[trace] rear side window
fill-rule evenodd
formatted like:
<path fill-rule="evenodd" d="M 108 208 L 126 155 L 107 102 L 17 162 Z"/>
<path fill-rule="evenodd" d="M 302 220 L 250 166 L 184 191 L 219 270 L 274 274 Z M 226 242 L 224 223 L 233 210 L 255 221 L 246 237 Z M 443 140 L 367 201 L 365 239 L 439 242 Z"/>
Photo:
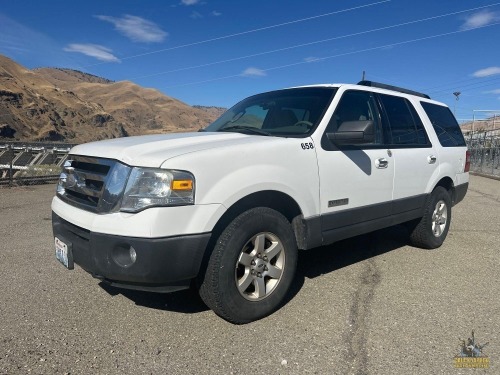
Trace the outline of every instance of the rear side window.
<path fill-rule="evenodd" d="M 390 133 L 390 139 L 389 143 L 396 145 L 417 145 L 425 146 L 429 144 L 423 125 L 418 116 L 415 110 L 409 101 L 404 98 L 393 96 L 380 94 L 379 96 L 387 117 L 389 123 Z"/>
<path fill-rule="evenodd" d="M 437 135 L 440 143 L 444 147 L 460 147 L 466 145 L 462 132 L 455 118 L 449 108 L 447 107 L 425 102 L 420 102 L 430 120 Z"/>

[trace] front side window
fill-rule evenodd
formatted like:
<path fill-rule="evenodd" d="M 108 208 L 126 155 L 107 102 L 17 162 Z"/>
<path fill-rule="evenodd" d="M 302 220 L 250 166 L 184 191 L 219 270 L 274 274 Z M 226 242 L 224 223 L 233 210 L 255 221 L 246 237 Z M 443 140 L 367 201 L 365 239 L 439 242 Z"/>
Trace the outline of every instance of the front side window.
<path fill-rule="evenodd" d="M 379 144 L 382 143 L 382 133 L 379 125 L 378 114 L 375 101 L 372 93 L 364 91 L 348 90 L 343 94 L 327 127 L 326 133 L 337 131 L 341 125 L 347 122 L 368 121 L 373 121 L 375 128 L 375 144 Z"/>
<path fill-rule="evenodd" d="M 389 143 L 395 145 L 428 145 L 429 143 L 423 126 L 413 106 L 405 98 L 389 95 L 379 94 L 380 99 L 385 111 L 389 123 L 390 135 Z"/>
<path fill-rule="evenodd" d="M 423 108 L 429 118 L 441 144 L 444 147 L 462 147 L 466 145 L 463 135 L 458 123 L 448 107 L 447 107 L 425 102 L 420 102 Z"/>
<path fill-rule="evenodd" d="M 248 134 L 279 136 L 302 137 L 309 136 L 321 120 L 337 89 L 324 87 L 316 87 L 314 88 L 301 88 L 282 90 L 256 95 L 242 101 L 227 111 L 218 119 L 203 130 L 209 132 L 240 132 Z"/>

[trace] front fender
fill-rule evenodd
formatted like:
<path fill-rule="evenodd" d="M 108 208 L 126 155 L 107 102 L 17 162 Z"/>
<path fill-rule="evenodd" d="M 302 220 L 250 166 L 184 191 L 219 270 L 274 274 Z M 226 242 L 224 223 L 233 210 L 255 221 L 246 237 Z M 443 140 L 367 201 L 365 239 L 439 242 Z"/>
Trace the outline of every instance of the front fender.
<path fill-rule="evenodd" d="M 315 149 L 304 150 L 300 144 L 304 142 L 311 142 L 310 138 L 305 139 L 291 138 L 269 138 L 261 137 L 263 141 L 249 145 L 237 145 L 208 150 L 202 150 L 172 158 L 163 163 L 162 168 L 168 168 L 186 170 L 194 174 L 196 181 L 196 192 L 195 198 L 196 204 L 221 204 L 228 209 L 237 201 L 253 193 L 270 190 L 281 192 L 289 196 L 297 202 L 305 218 L 315 215 L 319 212 L 319 177 Z"/>

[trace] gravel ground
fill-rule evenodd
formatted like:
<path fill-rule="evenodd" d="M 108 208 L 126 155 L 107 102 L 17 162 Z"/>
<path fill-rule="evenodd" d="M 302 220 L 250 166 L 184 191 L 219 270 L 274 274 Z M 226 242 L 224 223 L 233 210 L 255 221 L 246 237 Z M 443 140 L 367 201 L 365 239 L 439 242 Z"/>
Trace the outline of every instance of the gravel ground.
<path fill-rule="evenodd" d="M 430 251 L 406 246 L 407 234 L 403 227 L 395 227 L 300 254 L 298 275 L 289 302 L 275 314 L 260 321 L 241 326 L 232 325 L 219 318 L 206 308 L 197 295 L 191 291 L 163 294 L 123 291 L 103 286 L 80 268 L 70 272 L 55 260 L 50 217 L 50 203 L 55 186 L 0 189 L 0 306 L 0 374 L 321 374 L 439 374 L 500 373 L 500 288 L 499 265 L 500 182 L 472 175 L 470 188 L 465 200 L 454 208 L 452 225 L 447 239 L 441 249 Z M 460 340 L 469 338 L 473 329 L 480 344 L 489 342 L 483 352 L 490 357 L 490 369 L 457 369 L 453 367 L 453 358 L 459 351 Z"/>

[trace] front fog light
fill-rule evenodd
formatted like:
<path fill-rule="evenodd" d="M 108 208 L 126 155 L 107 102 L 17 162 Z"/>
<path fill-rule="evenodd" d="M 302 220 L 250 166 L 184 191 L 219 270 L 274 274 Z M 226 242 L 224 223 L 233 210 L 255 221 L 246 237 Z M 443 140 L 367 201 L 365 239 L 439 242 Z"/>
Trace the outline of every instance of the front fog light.
<path fill-rule="evenodd" d="M 136 262 L 137 258 L 137 254 L 135 249 L 131 245 L 125 244 L 121 244 L 112 249 L 112 258 L 117 265 L 121 267 L 126 268 L 132 266 Z"/>
<path fill-rule="evenodd" d="M 133 264 L 134 262 L 135 264 L 135 262 L 137 258 L 137 254 L 134 248 L 131 245 L 129 252 L 130 258 Z"/>

